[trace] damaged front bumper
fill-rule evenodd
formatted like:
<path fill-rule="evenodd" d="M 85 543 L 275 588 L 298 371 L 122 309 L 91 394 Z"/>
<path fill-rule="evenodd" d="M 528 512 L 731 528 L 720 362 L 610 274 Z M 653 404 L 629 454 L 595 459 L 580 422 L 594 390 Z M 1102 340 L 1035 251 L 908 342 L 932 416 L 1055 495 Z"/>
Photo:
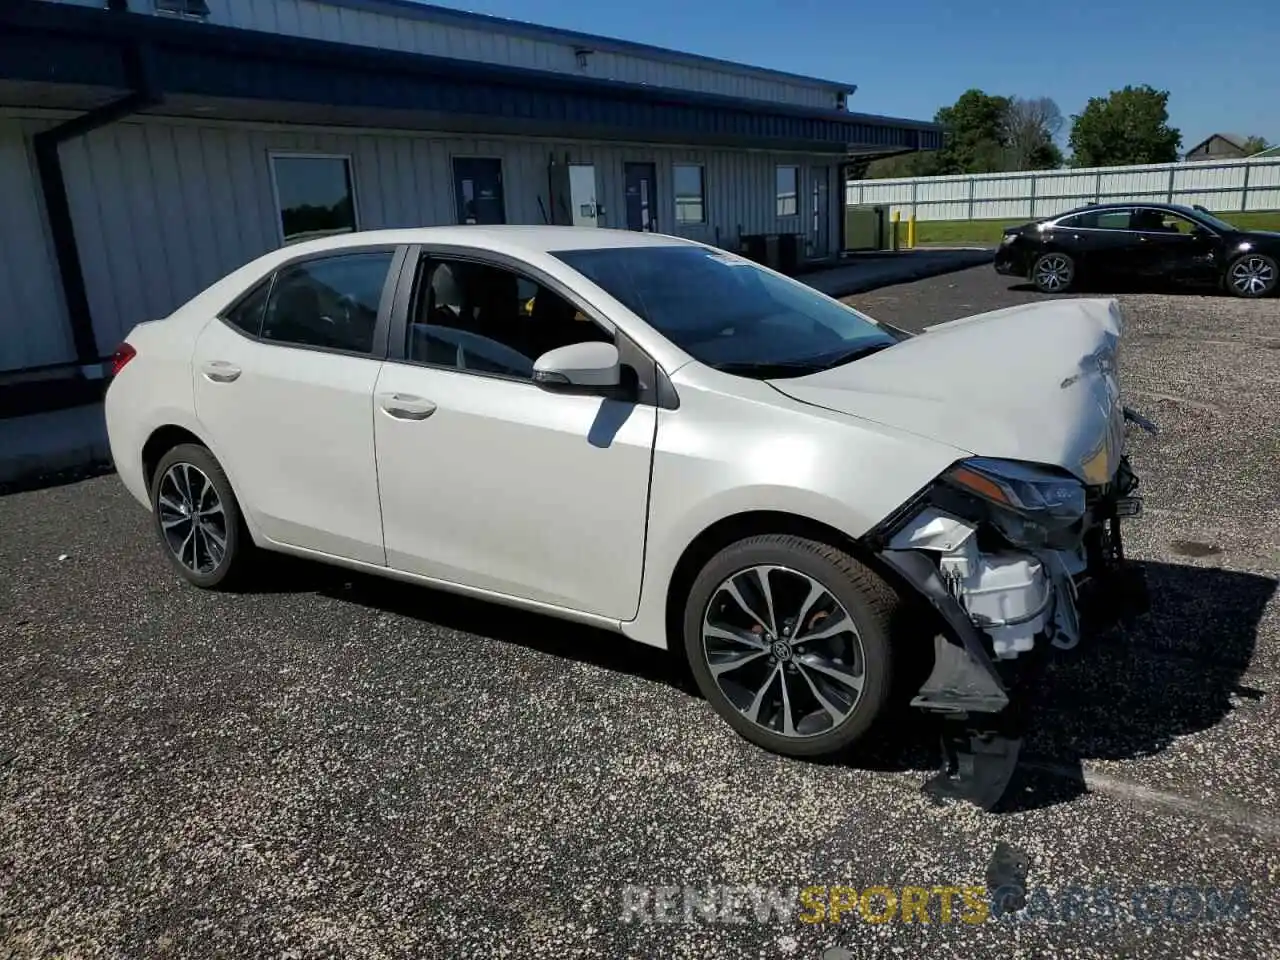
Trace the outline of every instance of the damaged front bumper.
<path fill-rule="evenodd" d="M 1026 708 L 1040 672 L 1052 649 L 1069 650 L 1114 622 L 1145 613 L 1149 603 L 1141 569 L 1126 562 L 1120 528 L 1123 520 L 1140 514 L 1142 505 L 1128 460 L 1124 459 L 1108 484 L 1088 489 L 1087 511 L 1079 526 L 1078 543 L 1039 549 L 1012 546 L 981 526 L 946 509 L 948 499 L 926 496 L 902 511 L 877 544 L 879 558 L 931 605 L 945 628 L 935 635 L 933 668 L 911 705 L 943 717 L 945 770 L 925 787 L 933 796 L 965 798 L 988 810 L 1000 800 L 1014 771 L 1022 741 Z"/>

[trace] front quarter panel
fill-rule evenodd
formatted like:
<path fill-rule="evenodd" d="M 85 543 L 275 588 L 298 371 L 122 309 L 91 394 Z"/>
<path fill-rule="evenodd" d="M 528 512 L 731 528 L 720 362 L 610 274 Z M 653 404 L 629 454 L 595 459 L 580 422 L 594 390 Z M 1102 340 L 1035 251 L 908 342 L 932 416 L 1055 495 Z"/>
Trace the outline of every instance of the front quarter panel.
<path fill-rule="evenodd" d="M 729 517 L 757 511 L 782 512 L 825 524 L 854 537 L 863 535 L 967 452 L 931 440 L 790 400 L 764 382 L 732 377 L 692 363 L 672 377 L 681 400 L 678 410 L 660 410 L 651 488 L 646 564 L 640 610 L 636 619 L 623 627 L 631 638 L 654 646 L 665 647 L 667 586 L 684 551 L 704 530 Z"/>

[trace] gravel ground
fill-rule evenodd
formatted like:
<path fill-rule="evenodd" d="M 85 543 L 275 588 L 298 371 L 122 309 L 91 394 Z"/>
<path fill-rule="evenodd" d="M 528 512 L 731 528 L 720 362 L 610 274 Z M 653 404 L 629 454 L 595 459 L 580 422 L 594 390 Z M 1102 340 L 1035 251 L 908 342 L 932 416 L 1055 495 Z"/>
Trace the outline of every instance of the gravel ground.
<path fill-rule="evenodd" d="M 918 790 L 932 764 L 932 743 L 910 723 L 872 757 L 825 767 L 776 758 L 743 743 L 686 686 L 665 655 L 593 631 L 300 562 L 280 560 L 256 592 L 218 596 L 182 586 L 164 563 L 144 515 L 111 475 L 0 497 L 0 957 L 791 957 L 833 960 L 867 956 L 1262 957 L 1280 955 L 1280 799 L 1277 795 L 1280 653 L 1280 484 L 1280 303 L 1138 293 L 1121 297 L 1130 322 L 1122 366 L 1130 401 L 1163 427 L 1135 448 L 1149 512 L 1129 527 L 1129 549 L 1150 571 L 1153 613 L 1054 664 L 1007 812 L 931 804 Z M 728 887 L 981 887 L 997 844 L 1008 843 L 1028 861 L 1028 905 L 1012 920 L 965 923 L 959 897 L 947 923 L 934 894 L 931 923 L 869 922 L 855 910 L 839 923 L 802 923 L 797 909 L 686 921 L 644 924 L 622 920 L 629 887 L 690 886 L 704 893 Z M 985 267 L 850 298 L 870 313 L 912 327 L 1035 298 Z"/>

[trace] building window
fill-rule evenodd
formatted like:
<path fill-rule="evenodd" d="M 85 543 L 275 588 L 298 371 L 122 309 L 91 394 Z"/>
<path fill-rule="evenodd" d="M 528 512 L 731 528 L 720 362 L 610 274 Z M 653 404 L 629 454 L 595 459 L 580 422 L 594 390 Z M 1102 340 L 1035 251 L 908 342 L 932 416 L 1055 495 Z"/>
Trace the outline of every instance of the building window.
<path fill-rule="evenodd" d="M 285 244 L 331 235 L 352 232 L 358 228 L 349 157 L 336 156 L 294 155 L 275 155 L 271 158 L 277 204 L 280 216 L 282 237 Z"/>
<path fill-rule="evenodd" d="M 205 0 L 155 0 L 155 7 L 157 12 L 170 13 L 203 18 L 207 18 L 211 12 Z"/>
<path fill-rule="evenodd" d="M 675 165 L 673 170 L 674 182 L 676 222 L 681 223 L 705 223 L 704 186 L 704 174 L 703 167 L 699 165 Z"/>
<path fill-rule="evenodd" d="M 776 213 L 778 217 L 790 217 L 798 215 L 799 168 L 795 166 L 778 166 L 776 170 Z"/>

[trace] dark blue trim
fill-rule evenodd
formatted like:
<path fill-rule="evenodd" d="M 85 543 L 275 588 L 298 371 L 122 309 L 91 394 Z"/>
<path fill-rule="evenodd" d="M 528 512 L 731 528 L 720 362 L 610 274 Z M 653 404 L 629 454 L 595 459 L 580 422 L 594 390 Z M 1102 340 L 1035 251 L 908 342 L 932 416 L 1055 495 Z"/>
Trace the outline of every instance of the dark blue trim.
<path fill-rule="evenodd" d="M 166 94 L 308 104 L 372 110 L 382 109 L 491 119 L 560 133 L 569 127 L 599 138 L 682 138 L 688 141 L 844 153 L 847 148 L 932 149 L 942 145 L 937 125 L 875 116 L 799 107 L 546 72 L 222 27 L 165 17 L 118 13 L 34 0 L 11 0 L 0 8 L 0 78 L 84 84 L 130 89 L 121 54 L 127 43 L 143 43 L 152 49 L 156 83 Z"/>

